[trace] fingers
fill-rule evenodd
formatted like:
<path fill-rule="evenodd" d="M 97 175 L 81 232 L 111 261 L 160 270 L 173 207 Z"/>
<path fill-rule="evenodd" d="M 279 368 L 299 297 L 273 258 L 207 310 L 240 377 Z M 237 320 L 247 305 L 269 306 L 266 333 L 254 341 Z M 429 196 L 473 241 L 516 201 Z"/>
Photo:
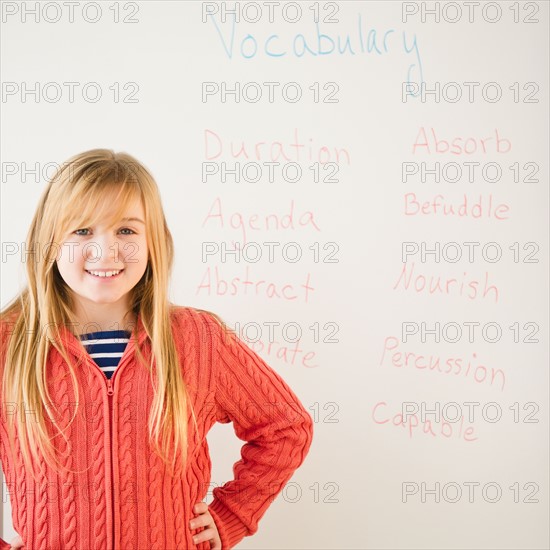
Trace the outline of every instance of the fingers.
<path fill-rule="evenodd" d="M 213 518 L 208 509 L 208 505 L 203 502 L 199 502 L 194 506 L 193 510 L 200 515 L 190 520 L 189 524 L 190 530 L 196 530 L 197 528 L 204 527 L 205 529 L 192 537 L 195 544 L 206 541 L 210 541 L 211 545 L 210 550 L 222 550 L 221 541 L 217 527 Z"/>
<path fill-rule="evenodd" d="M 205 513 L 195 518 L 190 521 L 189 524 L 190 529 L 193 531 L 202 527 L 206 529 L 199 534 L 201 535 L 210 528 L 214 527 L 214 523 L 209 513 Z"/>
<path fill-rule="evenodd" d="M 10 541 L 10 544 L 12 549 L 15 549 L 23 547 L 24 545 L 22 538 L 18 535 Z"/>
<path fill-rule="evenodd" d="M 212 529 L 208 529 L 193 537 L 193 542 L 196 544 L 206 541 L 210 541 L 210 550 L 222 550 L 221 540 L 217 532 Z"/>
<path fill-rule="evenodd" d="M 193 542 L 196 544 L 207 541 L 215 540 L 217 533 L 213 528 L 208 528 L 193 536 Z"/>
<path fill-rule="evenodd" d="M 196 503 L 196 504 L 193 509 L 195 513 L 201 514 L 208 511 L 208 505 L 204 502 L 201 501 L 201 502 Z"/>

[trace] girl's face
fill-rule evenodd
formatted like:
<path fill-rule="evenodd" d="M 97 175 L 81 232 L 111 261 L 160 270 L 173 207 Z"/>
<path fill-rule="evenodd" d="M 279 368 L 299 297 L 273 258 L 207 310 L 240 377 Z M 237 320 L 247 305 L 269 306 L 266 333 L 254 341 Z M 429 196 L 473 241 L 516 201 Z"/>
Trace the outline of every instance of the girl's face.
<path fill-rule="evenodd" d="M 76 228 L 66 235 L 57 260 L 57 265 L 62 278 L 74 293 L 79 312 L 90 318 L 99 316 L 104 317 L 108 311 L 116 319 L 120 319 L 126 312 L 130 305 L 129 293 L 146 272 L 148 257 L 148 250 L 145 231 L 145 217 L 141 201 L 136 201 L 114 227 L 109 228 L 102 224 L 94 227 Z"/>

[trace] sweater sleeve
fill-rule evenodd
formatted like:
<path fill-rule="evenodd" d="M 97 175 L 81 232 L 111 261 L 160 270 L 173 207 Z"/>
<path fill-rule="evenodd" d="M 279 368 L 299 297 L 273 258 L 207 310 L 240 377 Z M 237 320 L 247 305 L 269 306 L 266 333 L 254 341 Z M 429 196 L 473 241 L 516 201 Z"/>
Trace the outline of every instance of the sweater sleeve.
<path fill-rule="evenodd" d="M 256 533 L 260 519 L 308 454 L 313 439 L 313 420 L 298 398 L 281 377 L 259 356 L 233 333 L 229 333 L 209 316 L 209 329 L 212 339 L 212 355 L 215 380 L 215 404 L 217 421 L 223 423 L 232 422 L 236 437 L 246 442 L 241 448 L 241 459 L 233 465 L 234 479 L 212 490 L 213 500 L 209 508 L 220 534 L 223 550 L 230 550 L 245 537 Z"/>
<path fill-rule="evenodd" d="M 4 363 L 6 350 L 7 338 L 9 331 L 6 322 L 0 322 L 0 385 L 3 378 Z M 11 548 L 11 544 L 10 544 L 0 537 L 0 550 L 8 550 Z M 0 432 L 0 438 L 2 435 L 1 430 Z M 0 460 L 1 462 L 1 455 Z"/>

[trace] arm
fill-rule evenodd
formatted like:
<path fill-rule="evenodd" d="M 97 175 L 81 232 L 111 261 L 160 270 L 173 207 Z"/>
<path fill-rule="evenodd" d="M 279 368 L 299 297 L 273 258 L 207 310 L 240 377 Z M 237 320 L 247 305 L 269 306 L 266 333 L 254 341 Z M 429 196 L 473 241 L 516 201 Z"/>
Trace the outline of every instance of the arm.
<path fill-rule="evenodd" d="M 6 351 L 6 346 L 8 331 L 6 324 L 4 322 L 0 322 L 0 391 L 1 389 L 2 379 L 4 375 L 4 358 Z M 1 536 L 0 538 L 0 550 L 10 550 L 11 544 L 7 543 Z M 1 429 L 0 431 L 0 437 L 2 436 Z M 0 455 L 0 463 L 2 458 Z M 0 422 L 3 422 L 3 418 L 1 421 Z"/>
<path fill-rule="evenodd" d="M 209 331 L 211 335 L 213 367 L 216 385 L 215 394 L 216 418 L 218 422 L 225 423 L 232 422 L 237 437 L 247 443 L 241 448 L 241 459 L 233 465 L 234 479 L 212 490 L 214 498 L 209 508 L 219 532 L 223 550 L 232 548 L 246 536 L 254 534 L 258 529 L 258 523 L 271 503 L 303 462 L 311 446 L 313 435 L 313 420 L 294 393 L 281 377 L 252 350 L 235 335 L 227 335 L 226 330 L 209 316 Z"/>
<path fill-rule="evenodd" d="M 0 390 L 1 388 L 3 373 L 3 367 L 6 344 L 7 329 L 6 329 L 5 323 L 1 322 L 0 325 Z M 11 550 L 11 545 L 4 540 L 0 536 L 0 550 Z M 0 437 L 2 437 L 3 425 L 0 429 Z M 1 418 L 0 422 L 4 422 Z"/>

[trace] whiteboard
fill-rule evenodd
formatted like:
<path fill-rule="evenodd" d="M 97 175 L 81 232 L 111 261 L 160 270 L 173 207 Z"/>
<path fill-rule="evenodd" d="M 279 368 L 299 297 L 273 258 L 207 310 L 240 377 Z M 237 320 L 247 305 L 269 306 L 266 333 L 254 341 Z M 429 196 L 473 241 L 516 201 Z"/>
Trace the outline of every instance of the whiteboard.
<path fill-rule="evenodd" d="M 285 379 L 314 418 L 314 438 L 309 455 L 261 520 L 258 533 L 238 544 L 237 549 L 548 548 L 548 149 L 548 2 L 243 2 L 147 2 L 80 2 L 71 13 L 63 3 L 26 4 L 2 2 L 2 72 L 1 299 L 4 306 L 24 283 L 23 263 L 8 243 L 22 243 L 48 174 L 73 154 L 99 146 L 127 152 L 144 162 L 157 180 L 177 249 L 170 294 L 175 303 L 213 310 L 242 332 L 243 338 Z M 216 485 L 230 480 L 241 444 L 229 426 L 216 425 L 208 435 Z M 3 538 L 12 539 L 10 498 L 3 489 Z"/>

